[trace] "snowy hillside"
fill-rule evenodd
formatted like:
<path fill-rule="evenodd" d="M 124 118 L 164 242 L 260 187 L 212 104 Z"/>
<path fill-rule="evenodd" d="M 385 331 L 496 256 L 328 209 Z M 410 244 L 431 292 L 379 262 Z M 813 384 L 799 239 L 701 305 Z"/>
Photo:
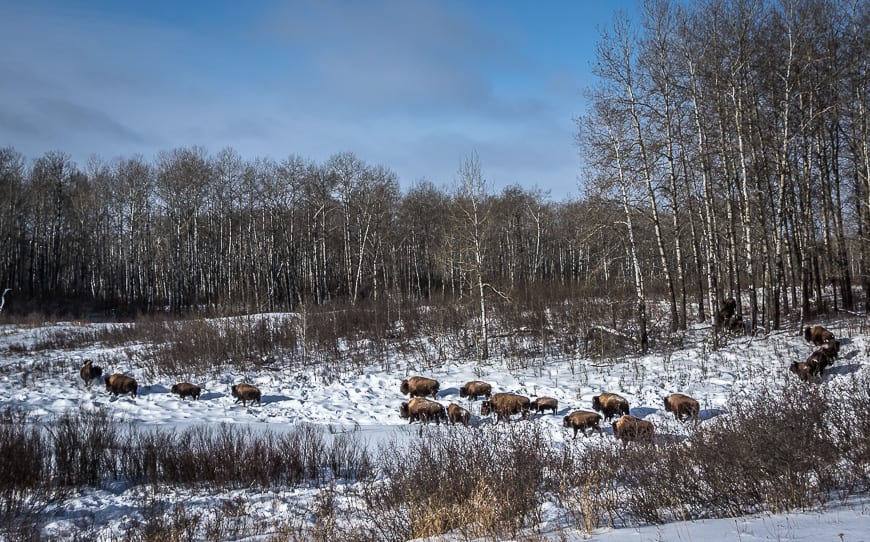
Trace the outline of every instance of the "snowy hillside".
<path fill-rule="evenodd" d="M 196 426 L 225 424 L 281 432 L 305 422 L 323 428 L 328 435 L 352 433 L 374 455 L 384 445 L 415 440 L 419 434 L 436 439 L 450 431 L 509 431 L 506 425 L 493 426 L 493 418 L 480 416 L 480 402 L 460 398 L 458 389 L 468 380 L 483 380 L 493 384 L 493 391 L 508 391 L 534 397 L 551 395 L 560 401 L 556 415 L 544 414 L 510 424 L 537 424 L 560 446 L 618 445 L 607 423 L 604 437 L 572 440 L 568 429 L 562 428 L 562 417 L 576 409 L 591 410 L 592 397 L 606 391 L 622 394 L 630 402 L 632 415 L 651 421 L 659 434 L 677 438 L 693 431 L 692 426 L 676 422 L 663 408 L 663 398 L 674 391 L 688 394 L 700 401 L 702 426 L 725 414 L 732 398 L 760 389 L 780 387 L 798 377 L 787 370 L 790 362 L 805 359 L 814 349 L 797 329 L 776 332 L 764 337 L 731 337 L 719 350 L 710 349 L 709 326 L 691 329 L 681 350 L 638 358 L 598 361 L 573 359 L 532 361 L 522 365 L 495 359 L 483 365 L 450 361 L 428 371 L 409 359 L 372 360 L 370 367 L 350 374 L 337 375 L 315 370 L 265 369 L 189 379 L 204 389 L 199 401 L 183 400 L 168 392 L 176 381 L 150 376 L 154 371 L 131 363 L 129 351 L 143 345 L 108 348 L 95 344 L 73 350 L 31 350 L 44 336 L 60 329 L 75 330 L 86 326 L 71 323 L 34 327 L 4 326 L 0 332 L 0 410 L 14 406 L 44 421 L 81 409 L 107 411 L 115 420 L 184 432 Z M 847 507 L 822 516 L 809 513 L 653 527 L 597 530 L 589 534 L 570 525 L 558 503 L 543 503 L 540 525 L 530 531 L 544 537 L 616 541 L 673 539 L 812 540 L 859 540 L 870 521 L 866 502 L 852 499 Z M 96 537 L 115 540 L 143 519 L 134 505 L 141 497 L 140 488 L 122 483 L 81 491 L 49 507 L 42 533 L 45 537 L 70 538 L 85 522 Z M 193 490 L 162 488 L 161 497 L 165 503 L 184 502 L 187 508 L 218 518 L 227 502 L 244 501 L 244 515 L 264 520 L 297 514 L 303 522 L 317 488 L 231 490 L 219 495 Z M 454 401 L 472 411 L 472 428 L 410 425 L 397 412 L 405 398 L 399 391 L 400 380 L 416 373 L 437 379 L 441 384 L 437 399 L 445 406 Z M 870 370 L 866 362 L 870 342 L 857 321 L 822 322 L 837 335 L 843 345 L 838 359 L 819 386 L 829 387 Z M 140 385 L 138 397 L 109 395 L 100 381 L 88 390 L 78 376 L 85 358 L 95 359 L 107 375 L 118 371 L 136 378 Z M 239 382 L 253 383 L 263 392 L 262 403 L 244 406 L 235 403 L 228 387 Z M 279 326 L 283 315 L 269 315 Z"/>

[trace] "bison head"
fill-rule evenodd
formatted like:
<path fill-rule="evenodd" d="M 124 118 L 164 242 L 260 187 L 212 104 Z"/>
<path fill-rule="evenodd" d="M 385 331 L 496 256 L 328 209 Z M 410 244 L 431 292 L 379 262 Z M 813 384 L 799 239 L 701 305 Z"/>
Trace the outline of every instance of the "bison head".
<path fill-rule="evenodd" d="M 407 379 L 403 380 L 402 380 L 400 387 L 400 390 L 402 394 L 408 394 L 409 392 L 409 383 Z"/>
<path fill-rule="evenodd" d="M 592 400 L 592 408 L 596 411 L 600 411 L 602 410 L 602 406 L 600 400 L 600 396 L 594 396 Z"/>
<path fill-rule="evenodd" d="M 409 404 L 406 402 L 402 402 L 400 408 L 400 417 L 404 418 L 408 418 L 410 415 L 409 408 Z"/>
<path fill-rule="evenodd" d="M 491 401 L 487 400 L 486 400 L 481 403 L 481 414 L 485 416 L 485 415 L 489 415 L 492 411 L 492 406 Z"/>

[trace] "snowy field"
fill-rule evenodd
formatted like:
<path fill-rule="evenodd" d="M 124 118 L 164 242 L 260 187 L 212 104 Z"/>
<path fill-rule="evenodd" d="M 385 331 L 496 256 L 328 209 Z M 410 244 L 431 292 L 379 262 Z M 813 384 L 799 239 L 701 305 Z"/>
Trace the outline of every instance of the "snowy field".
<path fill-rule="evenodd" d="M 534 415 L 530 420 L 511 423 L 541 424 L 560 445 L 585 446 L 584 438 L 572 442 L 569 430 L 562 427 L 562 417 L 576 409 L 590 410 L 592 397 L 606 391 L 619 393 L 629 400 L 632 414 L 654 423 L 657 433 L 679 435 L 692 431 L 664 411 L 662 400 L 668 393 L 679 392 L 693 396 L 701 403 L 701 423 L 714 423 L 717 416 L 726 415 L 729 398 L 763 387 L 777 387 L 798 377 L 787 370 L 790 362 L 805 359 L 814 349 L 796 328 L 758 337 L 732 337 L 718 350 L 711 350 L 709 325 L 689 330 L 684 347 L 669 354 L 617 360 L 536 360 L 519 368 L 497 359 L 481 366 L 473 362 L 448 361 L 433 370 L 422 369 L 409 359 L 380 360 L 369 369 L 340 377 L 319 371 L 260 371 L 247 374 L 224 374 L 203 380 L 189 379 L 204 389 L 200 401 L 183 401 L 168 392 L 175 381 L 149 379 L 144 367 L 131 366 L 122 352 L 131 346 L 115 349 L 94 346 L 77 350 L 29 352 L 25 347 L 60 329 L 77 329 L 85 324 L 63 323 L 47 326 L 2 326 L 0 330 L 0 407 L 18 407 L 44 419 L 80 409 L 108 409 L 116 418 L 148 426 L 183 429 L 202 424 L 239 424 L 278 431 L 302 422 L 329 427 L 331 433 L 354 431 L 373 453 L 382 442 L 414 438 L 421 428 L 398 416 L 399 405 L 408 399 L 399 392 L 400 379 L 420 373 L 442 383 L 438 399 L 443 405 L 456 402 L 473 412 L 472 426 L 492 425 L 490 417 L 480 417 L 480 402 L 460 398 L 458 390 L 468 380 L 483 380 L 493 384 L 493 392 L 508 391 L 533 397 L 550 396 L 559 400 L 557 415 Z M 586 533 L 567 527 L 557 507 L 544 505 L 545 524 L 535 528 L 536 537 L 557 540 L 648 541 L 659 540 L 833 540 L 851 541 L 870 540 L 870 501 L 853 500 L 828 510 L 654 526 L 637 529 L 609 529 Z M 136 514 L 132 504 L 138 496 L 136 489 L 121 484 L 80 493 L 51 508 L 52 519 L 43 530 L 47 537 L 65 538 L 86 515 L 105 540 L 115 540 Z M 176 492 L 186 505 L 209 510 L 238 496 L 247 499 L 246 514 L 263 518 L 302 509 L 314 490 L 304 488 L 218 495 Z M 842 343 L 840 356 L 820 385 L 836 387 L 838 380 L 869 370 L 866 361 L 870 344 L 860 320 L 819 322 L 835 333 Z M 112 397 L 98 381 L 88 390 L 79 378 L 79 368 L 86 357 L 103 367 L 104 374 L 119 372 L 135 377 L 139 383 L 139 397 Z M 228 387 L 246 381 L 262 389 L 262 405 L 235 404 Z M 435 437 L 440 431 L 480 430 L 475 428 L 429 426 L 422 429 Z M 293 315 L 262 315 L 280 325 Z M 614 440 L 611 429 L 607 426 L 604 439 Z"/>

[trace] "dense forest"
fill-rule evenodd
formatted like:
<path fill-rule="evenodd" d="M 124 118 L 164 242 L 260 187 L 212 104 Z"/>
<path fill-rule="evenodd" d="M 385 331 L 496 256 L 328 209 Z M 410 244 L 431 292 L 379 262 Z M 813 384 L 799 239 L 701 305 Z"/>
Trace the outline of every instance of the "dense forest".
<path fill-rule="evenodd" d="M 485 322 L 487 299 L 517 302 L 538 295 L 575 298 L 605 292 L 630 303 L 644 337 L 649 300 L 666 300 L 673 332 L 696 320 L 709 320 L 723 298 L 735 297 L 751 327 L 777 328 L 817 311 L 864 308 L 870 300 L 870 244 L 870 148 L 868 142 L 870 95 L 870 4 L 859 0 L 705 0 L 683 3 L 646 1 L 637 17 L 617 16 L 599 40 L 594 86 L 586 90 L 587 114 L 577 119 L 579 198 L 555 203 L 542 190 L 511 186 L 495 193 L 478 156 L 472 152 L 443 186 L 422 179 L 403 192 L 389 165 L 373 165 L 351 152 L 338 152 L 321 164 L 290 154 L 285 159 L 241 156 L 230 147 L 214 154 L 195 146 L 167 150 L 152 158 L 132 156 L 76 164 L 61 149 L 26 158 L 12 146 L 0 149 L 0 288 L 11 288 L 6 312 L 55 311 L 181 312 L 206 308 L 222 312 L 296 310 L 300 305 L 347 304 L 465 299 L 478 305 Z"/>

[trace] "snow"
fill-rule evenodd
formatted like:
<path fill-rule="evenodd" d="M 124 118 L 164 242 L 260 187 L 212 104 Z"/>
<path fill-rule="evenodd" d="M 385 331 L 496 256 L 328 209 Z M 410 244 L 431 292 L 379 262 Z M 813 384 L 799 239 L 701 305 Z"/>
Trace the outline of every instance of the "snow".
<path fill-rule="evenodd" d="M 700 401 L 702 423 L 711 423 L 727 410 L 729 398 L 760 388 L 778 386 L 797 377 L 787 370 L 791 361 L 805 359 L 813 350 L 797 329 L 774 332 L 764 337 L 733 337 L 717 350 L 709 348 L 709 327 L 699 326 L 689 331 L 683 348 L 666 355 L 657 354 L 608 362 L 575 359 L 535 360 L 521 365 L 498 359 L 482 365 L 469 361 L 448 360 L 431 370 L 402 357 L 378 361 L 360 372 L 339 375 L 308 369 L 221 374 L 190 381 L 203 387 L 200 401 L 182 400 L 168 392 L 175 381 L 148 378 L 147 369 L 128 362 L 122 351 L 131 347 L 108 348 L 97 344 L 75 351 L 31 350 L 28 346 L 59 330 L 79 330 L 111 324 L 62 323 L 42 326 L 0 325 L 0 407 L 13 406 L 45 418 L 80 409 L 107 408 L 118 418 L 147 426 L 182 429 L 202 424 L 232 423 L 279 432 L 302 422 L 330 428 L 332 434 L 353 431 L 374 451 L 381 443 L 413 439 L 419 425 L 411 426 L 397 414 L 400 403 L 408 399 L 399 393 L 399 380 L 417 373 L 440 380 L 438 399 L 445 406 L 454 401 L 472 411 L 474 425 L 490 425 L 492 419 L 480 417 L 480 402 L 459 398 L 459 387 L 471 379 L 491 382 L 495 391 L 509 391 L 534 397 L 551 395 L 560 401 L 556 415 L 536 415 L 529 422 L 547 427 L 555 443 L 571 443 L 570 430 L 562 428 L 561 418 L 575 409 L 590 410 L 592 397 L 606 390 L 622 394 L 631 404 L 631 414 L 652 421 L 660 432 L 678 436 L 692 431 L 664 411 L 662 399 L 671 392 L 687 393 Z M 538 539 L 622 541 L 690 540 L 870 540 L 870 501 L 856 499 L 827 509 L 729 519 L 671 523 L 666 525 L 581 532 L 567 527 L 557 506 L 546 502 L 542 512 L 546 522 L 536 530 Z M 52 520 L 43 528 L 46 536 L 64 538 L 85 518 L 102 527 L 101 536 L 109 540 L 134 523 L 139 489 L 119 483 L 96 489 L 85 489 L 51 508 Z M 304 513 L 306 501 L 313 498 L 314 488 L 230 491 L 217 495 L 188 490 L 176 490 L 175 498 L 214 515 L 217 503 L 231 503 L 244 498 L 246 515 L 265 518 Z M 864 361 L 870 341 L 848 322 L 822 322 L 842 340 L 840 357 L 821 385 L 832 385 L 850 373 L 869 370 Z M 109 374 L 120 371 L 136 378 L 140 385 L 139 397 L 111 397 L 98 380 L 87 390 L 77 374 L 85 358 L 91 358 Z M 246 380 L 263 391 L 262 404 L 244 406 L 234 403 L 229 386 Z M 429 432 L 465 429 L 425 428 Z M 608 426 L 605 439 L 614 439 Z M 570 445 L 585 445 L 582 438 Z M 287 315 L 267 315 L 278 320 Z"/>

